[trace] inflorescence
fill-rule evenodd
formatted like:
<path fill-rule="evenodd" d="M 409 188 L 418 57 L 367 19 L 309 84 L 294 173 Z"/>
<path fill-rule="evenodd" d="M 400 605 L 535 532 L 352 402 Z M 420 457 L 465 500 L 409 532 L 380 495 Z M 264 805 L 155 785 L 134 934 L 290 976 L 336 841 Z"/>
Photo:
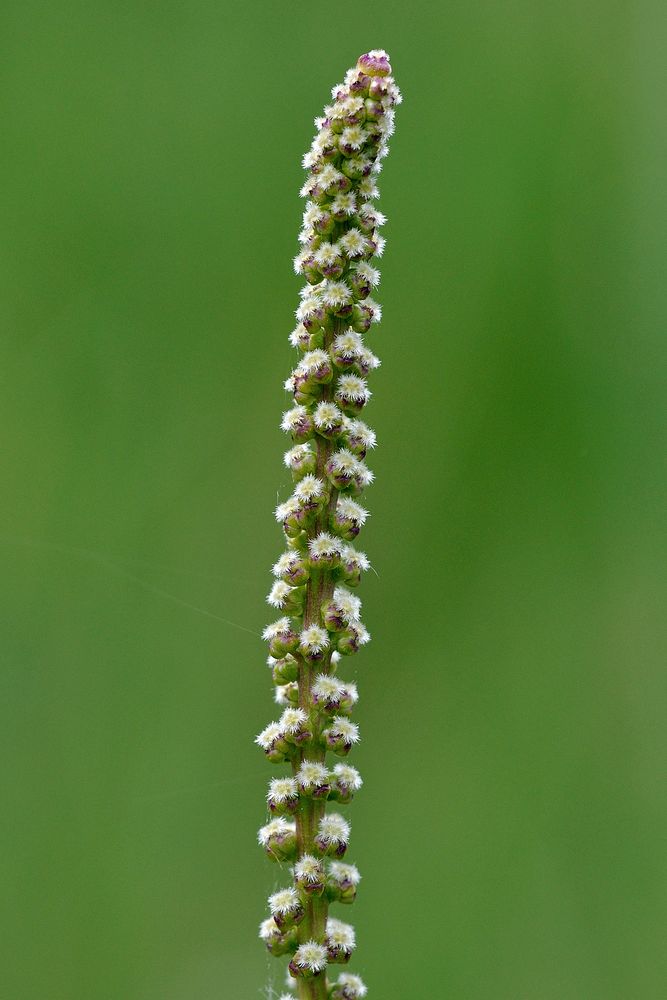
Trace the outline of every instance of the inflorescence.
<path fill-rule="evenodd" d="M 361 876 L 355 866 L 344 861 L 350 835 L 350 823 L 338 811 L 326 812 L 327 801 L 344 807 L 363 784 L 359 772 L 346 762 L 328 763 L 328 754 L 344 759 L 359 740 L 359 727 L 349 718 L 358 698 L 356 685 L 337 676 L 343 659 L 371 639 L 360 618 L 361 602 L 354 592 L 370 562 L 353 544 L 369 515 L 357 498 L 374 479 L 364 460 L 376 442 L 374 432 L 359 418 L 372 395 L 366 379 L 381 363 L 362 338 L 381 317 L 380 305 L 371 297 L 381 277 L 371 261 L 382 254 L 385 242 L 378 230 L 386 220 L 373 204 L 379 195 L 376 183 L 394 126 L 394 109 L 401 99 L 386 52 L 377 49 L 361 56 L 342 84 L 332 88 L 333 101 L 315 121 L 317 133 L 302 162 L 309 175 L 300 193 L 307 198 L 295 271 L 306 279 L 290 340 L 301 356 L 284 386 L 294 399 L 280 424 L 294 442 L 284 458 L 295 482 L 293 494 L 274 511 L 288 545 L 272 569 L 276 579 L 266 600 L 283 615 L 263 630 L 281 715 L 255 738 L 269 762 L 289 764 L 292 773 L 271 779 L 267 795 L 268 820 L 257 836 L 269 859 L 290 864 L 294 883 L 269 896 L 269 917 L 260 925 L 260 936 L 273 956 L 288 956 L 289 979 L 301 997 L 316 1000 L 352 1000 L 366 996 L 366 987 L 358 976 L 344 972 L 330 979 L 331 966 L 347 963 L 356 945 L 353 927 L 329 915 L 330 903 L 353 903 Z"/>

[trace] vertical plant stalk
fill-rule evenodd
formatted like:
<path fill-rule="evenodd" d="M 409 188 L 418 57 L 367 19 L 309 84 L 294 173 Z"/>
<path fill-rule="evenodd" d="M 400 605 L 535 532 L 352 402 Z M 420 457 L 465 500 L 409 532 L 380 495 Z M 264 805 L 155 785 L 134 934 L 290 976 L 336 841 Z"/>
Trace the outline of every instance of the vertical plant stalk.
<path fill-rule="evenodd" d="M 356 945 L 353 927 L 328 914 L 331 903 L 353 903 L 360 877 L 356 866 L 343 862 L 351 827 L 339 812 L 326 812 L 327 801 L 346 805 L 363 783 L 357 770 L 341 760 L 330 768 L 327 754 L 345 758 L 360 736 L 350 715 L 357 700 L 356 685 L 337 676 L 343 657 L 356 653 L 370 638 L 360 619 L 361 600 L 353 593 L 369 560 L 352 545 L 368 515 L 355 499 L 374 479 L 364 460 L 376 436 L 358 417 L 371 396 L 365 379 L 380 363 L 362 337 L 381 316 L 380 306 L 369 297 L 380 276 L 369 260 L 385 248 L 378 228 L 386 221 L 372 203 L 379 195 L 375 182 L 393 130 L 394 108 L 400 101 L 386 52 L 375 50 L 361 56 L 342 84 L 333 89 L 333 102 L 316 121 L 317 133 L 303 163 L 310 174 L 300 193 L 308 199 L 295 270 L 307 279 L 290 342 L 302 355 L 284 387 L 293 395 L 295 406 L 283 415 L 282 428 L 292 436 L 293 446 L 284 457 L 296 483 L 292 496 L 275 510 L 288 546 L 273 568 L 276 580 L 266 600 L 284 614 L 264 631 L 278 703 L 285 707 L 280 719 L 266 727 L 256 740 L 271 762 L 291 765 L 291 776 L 272 778 L 267 798 L 270 821 L 259 830 L 259 840 L 270 860 L 292 863 L 293 884 L 269 897 L 270 916 L 260 925 L 260 935 L 272 955 L 289 957 L 288 973 L 300 1000 L 357 1000 L 368 992 L 359 976 L 343 971 L 334 982 L 328 975 L 333 965 L 346 965 Z"/>

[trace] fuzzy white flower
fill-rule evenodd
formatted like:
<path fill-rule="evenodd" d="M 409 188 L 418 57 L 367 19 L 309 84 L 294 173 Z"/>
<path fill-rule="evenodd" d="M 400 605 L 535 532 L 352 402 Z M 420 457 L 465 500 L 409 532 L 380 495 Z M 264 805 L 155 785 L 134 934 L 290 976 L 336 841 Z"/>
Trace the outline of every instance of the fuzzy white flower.
<path fill-rule="evenodd" d="M 301 788 L 307 791 L 326 785 L 329 782 L 330 776 L 328 769 L 322 764 L 316 761 L 304 760 L 299 769 L 296 775 L 296 780 Z"/>
<path fill-rule="evenodd" d="M 339 194 L 334 198 L 329 207 L 332 214 L 335 215 L 344 214 L 350 216 L 355 214 L 357 207 L 356 199 L 353 192 L 346 192 Z"/>
<path fill-rule="evenodd" d="M 292 347 L 303 350 L 308 344 L 310 335 L 307 329 L 300 322 L 289 335 L 289 341 Z"/>
<path fill-rule="evenodd" d="M 290 468 L 297 466 L 304 460 L 315 455 L 310 443 L 305 443 L 296 445 L 284 454 L 284 465 Z"/>
<path fill-rule="evenodd" d="M 328 647 L 329 643 L 329 638 L 326 630 L 317 625 L 312 625 L 302 631 L 300 635 L 300 648 L 309 653 L 319 653 Z"/>
<path fill-rule="evenodd" d="M 293 588 L 279 579 L 273 586 L 266 599 L 270 605 L 278 609 L 283 608 L 287 599 Z"/>
<path fill-rule="evenodd" d="M 342 148 L 348 148 L 356 151 L 360 149 L 368 139 L 368 133 L 360 125 L 353 125 L 344 129 L 341 135 L 340 142 Z"/>
<path fill-rule="evenodd" d="M 321 430 L 329 430 L 334 427 L 343 425 L 343 415 L 339 408 L 333 403 L 328 401 L 322 401 L 317 406 L 313 414 L 313 420 L 315 427 Z"/>
<path fill-rule="evenodd" d="M 333 952 L 341 952 L 348 955 L 355 949 L 355 934 L 353 926 L 329 916 L 326 927 L 328 949 Z"/>
<path fill-rule="evenodd" d="M 281 933 L 273 917 L 269 917 L 260 924 L 259 931 L 259 937 L 263 940 L 268 942 L 271 938 L 279 936 Z"/>
<path fill-rule="evenodd" d="M 339 244 L 343 247 L 348 257 L 354 257 L 362 255 L 367 250 L 367 239 L 357 228 L 353 227 L 339 240 Z"/>
<path fill-rule="evenodd" d="M 294 493 L 295 498 L 301 502 L 305 502 L 320 498 L 324 495 L 325 489 L 325 485 L 323 481 L 314 475 L 306 475 L 300 481 L 295 488 Z"/>
<path fill-rule="evenodd" d="M 352 296 L 350 289 L 344 281 L 326 281 L 322 283 L 321 299 L 328 307 L 340 307 L 346 305 L 351 302 Z"/>
<path fill-rule="evenodd" d="M 306 854 L 300 858 L 294 867 L 294 874 L 297 880 L 310 884 L 314 884 L 322 880 L 324 874 L 321 860 L 311 855 Z"/>
<path fill-rule="evenodd" d="M 292 514 L 296 513 L 299 509 L 300 505 L 293 497 L 277 506 L 274 513 L 276 520 L 280 523 L 284 521 Z"/>
<path fill-rule="evenodd" d="M 359 440 L 366 449 L 375 448 L 377 440 L 375 432 L 360 420 L 354 420 L 347 418 L 345 424 L 345 430 L 349 436 Z"/>
<path fill-rule="evenodd" d="M 276 722 L 272 722 L 255 738 L 255 742 L 259 745 L 261 749 L 266 751 L 270 749 L 277 739 L 283 737 L 283 731 L 281 725 Z"/>
<path fill-rule="evenodd" d="M 280 577 L 283 573 L 290 572 L 300 557 L 299 553 L 295 551 L 287 551 L 281 555 L 272 568 L 272 572 L 276 577 Z"/>
<path fill-rule="evenodd" d="M 349 545 L 343 547 L 341 551 L 341 558 L 344 564 L 348 564 L 365 571 L 370 568 L 370 562 L 365 553 L 355 549 Z"/>
<path fill-rule="evenodd" d="M 283 713 L 280 720 L 280 725 L 283 731 L 292 735 L 301 731 L 308 718 L 307 714 L 303 709 L 297 708 L 288 708 Z"/>
<path fill-rule="evenodd" d="M 363 783 L 363 780 L 357 769 L 349 765 L 342 763 L 338 763 L 333 767 L 333 772 L 335 777 L 341 785 L 349 787 L 351 790 L 356 791 L 360 789 Z"/>
<path fill-rule="evenodd" d="M 359 351 L 357 357 L 357 361 L 360 368 L 365 373 L 368 371 L 377 369 L 381 363 L 380 359 L 364 345 Z"/>
<path fill-rule="evenodd" d="M 337 736 L 344 740 L 346 744 L 354 744 L 358 742 L 360 738 L 358 725 L 343 716 L 334 716 L 330 730 L 332 735 Z"/>
<path fill-rule="evenodd" d="M 322 532 L 309 541 L 309 551 L 311 556 L 316 559 L 319 557 L 333 556 L 341 551 L 341 544 L 340 540 L 325 532 Z"/>
<path fill-rule="evenodd" d="M 328 465 L 332 472 L 346 476 L 353 477 L 358 474 L 362 464 L 358 458 L 346 449 L 339 449 L 330 457 Z"/>
<path fill-rule="evenodd" d="M 294 955 L 293 960 L 294 965 L 301 969 L 306 969 L 313 973 L 317 973 L 323 970 L 327 964 L 327 949 L 313 940 L 311 940 L 298 947 Z"/>
<path fill-rule="evenodd" d="M 332 346 L 335 354 L 343 357 L 352 361 L 363 348 L 363 341 L 360 334 L 351 329 L 335 336 Z"/>
<path fill-rule="evenodd" d="M 355 621 L 350 624 L 357 637 L 357 641 L 359 645 L 364 645 L 371 641 L 371 636 L 361 621 Z"/>
<path fill-rule="evenodd" d="M 348 882 L 355 886 L 359 884 L 361 876 L 355 865 L 336 861 L 329 862 L 329 874 L 338 882 Z"/>
<path fill-rule="evenodd" d="M 275 703 L 281 706 L 289 705 L 288 691 L 292 685 L 286 684 L 284 685 L 275 685 L 274 697 Z"/>
<path fill-rule="evenodd" d="M 288 821 L 283 817 L 277 817 L 261 828 L 258 832 L 258 841 L 261 846 L 267 846 L 271 838 L 278 836 L 283 837 L 296 834 L 296 823 Z"/>
<path fill-rule="evenodd" d="M 288 432 L 293 432 L 299 427 L 308 416 L 308 412 L 305 406 L 299 405 L 284 413 L 280 425 L 282 430 Z"/>
<path fill-rule="evenodd" d="M 347 687 L 344 682 L 332 675 L 320 674 L 316 679 L 312 687 L 312 693 L 315 698 L 322 701 L 334 701 L 342 697 Z"/>
<path fill-rule="evenodd" d="M 359 209 L 358 215 L 370 225 L 377 226 L 384 225 L 387 221 L 387 217 L 374 206 L 365 202 Z"/>
<path fill-rule="evenodd" d="M 367 994 L 367 988 L 359 976 L 349 973 L 342 973 L 338 976 L 337 985 L 345 991 L 344 995 L 352 1000 L 362 1000 Z"/>
<path fill-rule="evenodd" d="M 319 268 L 328 267 L 337 263 L 340 259 L 340 250 L 337 243 L 330 243 L 324 242 L 319 248 L 314 255 L 314 259 Z"/>
<path fill-rule="evenodd" d="M 309 351 L 305 353 L 299 362 L 296 371 L 300 372 L 307 375 L 323 367 L 330 367 L 331 361 L 328 352 L 318 349 L 317 350 Z"/>
<path fill-rule="evenodd" d="M 318 187 L 327 190 L 347 182 L 345 175 L 330 164 L 326 164 L 318 175 L 316 175 L 316 183 Z"/>
<path fill-rule="evenodd" d="M 346 622 L 357 622 L 360 614 L 362 603 L 359 597 L 353 594 L 341 585 L 334 589 L 333 596 L 333 600 L 342 613 L 343 620 Z"/>
<path fill-rule="evenodd" d="M 272 622 L 269 626 L 268 624 L 262 633 L 262 639 L 268 639 L 269 641 L 279 635 L 283 635 L 290 631 L 290 618 L 279 618 L 277 622 Z"/>
<path fill-rule="evenodd" d="M 379 196 L 379 191 L 372 176 L 362 178 L 360 182 L 359 187 L 359 192 L 364 199 L 377 199 Z"/>
<path fill-rule="evenodd" d="M 344 374 L 339 376 L 337 383 L 337 393 L 340 398 L 352 400 L 356 402 L 362 402 L 366 403 L 372 394 L 367 385 L 364 379 L 352 374 Z"/>
<path fill-rule="evenodd" d="M 297 785 L 295 779 L 290 777 L 283 778 L 273 778 L 270 783 L 266 799 L 280 804 L 295 799 L 298 795 Z"/>
<path fill-rule="evenodd" d="M 379 284 L 380 278 L 380 272 L 365 261 L 357 263 L 356 272 L 362 276 L 368 282 L 371 287 L 375 287 Z"/>
<path fill-rule="evenodd" d="M 292 913 L 298 912 L 302 907 L 297 891 L 292 886 L 279 891 L 271 895 L 268 900 L 270 910 L 272 915 L 286 915 Z"/>
<path fill-rule="evenodd" d="M 350 833 L 350 825 L 340 814 L 330 813 L 322 817 L 318 825 L 318 837 L 324 844 L 339 845 L 348 844 Z"/>
<path fill-rule="evenodd" d="M 342 517 L 359 525 L 363 525 L 369 515 L 367 510 L 347 496 L 342 495 L 338 497 L 336 508 L 338 514 Z"/>

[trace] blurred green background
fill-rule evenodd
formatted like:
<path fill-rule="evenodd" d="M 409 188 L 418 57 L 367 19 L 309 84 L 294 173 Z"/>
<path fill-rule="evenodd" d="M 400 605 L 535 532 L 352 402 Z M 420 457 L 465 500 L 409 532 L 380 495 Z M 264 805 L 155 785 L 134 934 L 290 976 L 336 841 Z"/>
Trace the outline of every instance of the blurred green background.
<path fill-rule="evenodd" d="M 509 2 L 347 4 L 5 0 L 2 15 L 0 393 L 2 691 L 0 996 L 5 1000 L 251 1000 L 282 984 L 282 963 L 266 959 L 256 935 L 267 895 L 282 879 L 254 844 L 270 772 L 251 739 L 276 714 L 259 632 L 271 616 L 263 601 L 281 542 L 271 509 L 288 491 L 279 423 L 298 285 L 290 267 L 300 221 L 301 157 L 329 91 L 363 50 L 386 46 L 405 97 L 379 204 L 390 217 L 380 296 L 386 314 L 372 345 L 383 357 L 368 418 L 380 438 L 363 545 L 375 565 L 361 589 L 373 642 L 350 667 L 361 688 L 362 745 L 355 757 L 367 783 L 352 807 L 352 857 L 365 875 L 353 915 L 360 943 L 353 967 L 384 1000 L 656 1000 L 667 996 L 667 909 L 664 597 L 664 428 L 665 20 L 660 3 Z"/>

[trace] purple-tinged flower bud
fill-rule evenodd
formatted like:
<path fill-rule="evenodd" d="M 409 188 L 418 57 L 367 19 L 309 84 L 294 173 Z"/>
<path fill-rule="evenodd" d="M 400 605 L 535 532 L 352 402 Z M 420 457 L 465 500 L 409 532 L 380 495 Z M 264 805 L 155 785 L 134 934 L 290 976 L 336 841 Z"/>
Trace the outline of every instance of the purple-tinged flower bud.
<path fill-rule="evenodd" d="M 296 889 L 290 887 L 279 891 L 270 896 L 268 900 L 271 914 L 279 930 L 283 932 L 288 928 L 299 924 L 305 915 L 305 910 Z"/>
<path fill-rule="evenodd" d="M 357 61 L 357 68 L 361 70 L 371 77 L 385 77 L 390 75 L 392 71 L 388 55 L 384 50 L 372 50 L 367 53 L 361 55 Z M 373 80 L 369 81 L 372 85 Z"/>
<path fill-rule="evenodd" d="M 340 632 L 345 626 L 345 621 L 343 617 L 343 612 L 334 600 L 327 600 L 321 606 L 321 615 L 324 626 L 330 632 Z"/>
<path fill-rule="evenodd" d="M 341 973 L 333 990 L 330 995 L 330 1000 L 362 1000 L 367 994 L 367 988 L 360 977 L 347 973 Z"/>
<path fill-rule="evenodd" d="M 306 854 L 299 859 L 294 867 L 294 876 L 296 885 L 300 889 L 308 896 L 320 896 L 324 889 L 326 881 L 326 874 L 321 860 L 311 855 Z"/>
<path fill-rule="evenodd" d="M 345 630 L 340 633 L 337 638 L 336 649 L 343 655 L 350 655 L 356 653 L 361 645 L 363 645 L 370 641 L 370 637 L 367 631 L 360 621 L 352 621 Z"/>
<path fill-rule="evenodd" d="M 310 337 L 311 336 L 304 326 L 300 322 L 289 336 L 290 345 L 303 351 L 308 349 Z"/>
<path fill-rule="evenodd" d="M 333 403 L 329 401 L 323 401 L 318 404 L 313 414 L 313 421 L 317 433 L 328 439 L 333 439 L 339 436 L 342 431 L 343 425 L 343 415 L 337 406 Z"/>
<path fill-rule="evenodd" d="M 302 443 L 294 447 L 285 453 L 284 460 L 285 465 L 291 469 L 294 479 L 298 480 L 305 476 L 315 473 L 317 457 L 316 452 L 309 443 Z"/>
<path fill-rule="evenodd" d="M 343 714 L 349 712 L 358 699 L 356 685 L 351 682 L 345 682 L 329 674 L 319 674 L 311 690 L 313 705 L 323 712 L 327 712 Z"/>
<path fill-rule="evenodd" d="M 380 101 L 372 99 L 367 99 L 365 102 L 365 108 L 367 120 L 375 122 L 383 118 L 385 114 L 385 109 L 383 105 Z"/>
<path fill-rule="evenodd" d="M 295 776 L 299 792 L 303 795 L 314 798 L 326 799 L 330 791 L 330 775 L 326 767 L 320 762 L 309 760 L 304 760 Z"/>
<path fill-rule="evenodd" d="M 333 771 L 334 775 L 334 783 L 331 790 L 331 797 L 344 805 L 350 802 L 355 792 L 359 790 L 363 783 L 361 776 L 357 770 L 349 765 L 341 763 L 337 763 L 334 767 Z"/>
<path fill-rule="evenodd" d="M 311 416 L 304 406 L 295 406 L 293 409 L 285 413 L 281 422 L 281 429 L 291 434 L 292 437 L 295 442 L 304 442 L 312 438 L 314 432 L 314 428 Z"/>
<path fill-rule="evenodd" d="M 361 459 L 365 457 L 368 449 L 376 446 L 376 434 L 362 422 L 358 420 L 349 420 L 345 425 L 345 436 L 348 450 Z"/>
<path fill-rule="evenodd" d="M 270 859 L 276 861 L 292 861 L 296 855 L 296 826 L 294 822 L 288 821 L 282 817 L 277 817 L 259 830 L 258 840 Z"/>
<path fill-rule="evenodd" d="M 388 94 L 388 86 L 386 80 L 376 77 L 371 80 L 369 87 L 369 99 L 380 101 Z"/>
<path fill-rule="evenodd" d="M 334 399 L 344 412 L 356 416 L 363 408 L 371 397 L 371 393 L 364 379 L 352 374 L 345 374 L 338 377 Z"/>
<path fill-rule="evenodd" d="M 317 662 L 323 659 L 325 653 L 329 645 L 329 637 L 326 631 L 317 625 L 311 625 L 301 632 L 299 649 L 303 656 L 310 662 Z"/>
<path fill-rule="evenodd" d="M 292 586 L 301 586 L 306 583 L 309 578 L 310 570 L 307 561 L 299 551 L 288 551 L 281 556 L 273 567 L 273 574 Z"/>
<path fill-rule="evenodd" d="M 331 525 L 333 532 L 347 541 L 352 541 L 359 533 L 361 527 L 366 521 L 368 514 L 366 510 L 350 498 L 346 496 L 339 496 L 335 510 L 332 516 Z"/>
<path fill-rule="evenodd" d="M 297 937 L 295 928 L 289 928 L 283 934 L 272 916 L 260 924 L 259 934 L 260 938 L 264 941 L 268 950 L 273 956 L 278 957 L 293 952 L 297 945 Z"/>
<path fill-rule="evenodd" d="M 352 313 L 350 319 L 350 324 L 355 331 L 359 333 L 367 332 L 371 325 L 372 321 L 372 312 L 363 303 L 357 302 L 353 306 Z"/>
<path fill-rule="evenodd" d="M 357 586 L 360 582 L 361 576 L 361 572 L 366 570 L 370 567 L 370 563 L 365 554 L 356 550 L 351 546 L 346 546 L 342 548 L 340 556 L 340 574 L 343 581 L 349 586 Z"/>
<path fill-rule="evenodd" d="M 360 335 L 351 330 L 349 330 L 336 336 L 331 346 L 331 354 L 334 362 L 337 367 L 346 370 L 351 368 L 356 364 L 359 351 L 364 347 Z"/>
<path fill-rule="evenodd" d="M 319 822 L 318 831 L 314 839 L 315 847 L 324 855 L 342 857 L 347 849 L 350 833 L 350 826 L 341 815 L 329 813 L 324 815 Z"/>
<path fill-rule="evenodd" d="M 310 978 L 324 970 L 327 964 L 327 948 L 312 940 L 299 946 L 288 966 L 290 974 L 295 978 Z"/>
<path fill-rule="evenodd" d="M 316 386 L 327 384 L 332 380 L 333 370 L 329 353 L 321 349 L 316 349 L 304 354 L 293 374 L 304 379 L 301 385 L 304 390 L 311 393 Z"/>
<path fill-rule="evenodd" d="M 336 901 L 346 904 L 350 904 L 355 901 L 358 885 L 361 877 L 356 866 L 342 862 L 330 861 L 326 887 L 327 898 L 332 902 Z"/>
<path fill-rule="evenodd" d="M 309 545 L 309 559 L 311 567 L 319 569 L 333 569 L 338 565 L 340 554 L 341 544 L 339 539 L 333 537 L 326 532 L 322 532 L 315 538 L 310 540 Z"/>
<path fill-rule="evenodd" d="M 268 759 L 274 763 L 280 763 L 285 760 L 290 748 L 285 739 L 285 735 L 280 724 L 275 722 L 268 725 L 255 739 L 255 741 L 265 753 Z"/>
<path fill-rule="evenodd" d="M 331 203 L 330 210 L 337 222 L 342 222 L 354 216 L 357 206 L 355 195 L 353 192 L 339 194 Z"/>
<path fill-rule="evenodd" d="M 295 745 L 300 746 L 310 741 L 312 737 L 307 714 L 303 709 L 290 707 L 284 710 L 279 723 L 284 733 L 284 737 L 287 742 Z"/>
<path fill-rule="evenodd" d="M 269 651 L 271 655 L 277 659 L 283 658 L 286 654 L 294 652 L 298 647 L 299 643 L 299 635 L 293 631 L 288 617 L 284 617 L 264 629 L 263 638 L 269 641 Z"/>
<path fill-rule="evenodd" d="M 293 588 L 281 580 L 277 580 L 274 584 L 267 598 L 267 602 L 274 607 L 291 615 L 300 616 L 303 614 L 303 608 L 305 596 L 305 587 Z"/>
<path fill-rule="evenodd" d="M 351 94 L 359 96 L 363 96 L 367 95 L 369 87 L 371 81 L 369 76 L 361 70 L 358 70 L 349 83 L 349 89 Z"/>
<path fill-rule="evenodd" d="M 359 741 L 359 731 L 358 726 L 347 718 L 340 716 L 335 716 L 332 723 L 331 727 L 322 731 L 322 738 L 326 748 L 340 756 L 346 756 L 350 751 L 353 745 Z"/>
<path fill-rule="evenodd" d="M 327 948 L 329 963 L 344 964 L 348 962 L 356 943 L 354 930 L 352 926 L 329 916 L 327 922 L 325 943 Z"/>
<path fill-rule="evenodd" d="M 356 300 L 364 300 L 370 295 L 372 288 L 369 280 L 364 274 L 354 270 L 348 276 L 348 282 L 351 289 Z"/>
<path fill-rule="evenodd" d="M 267 797 L 267 802 L 269 810 L 273 815 L 281 815 L 287 813 L 294 813 L 298 807 L 299 803 L 299 796 L 295 778 L 286 777 L 288 778 L 275 778 L 271 780 Z"/>

